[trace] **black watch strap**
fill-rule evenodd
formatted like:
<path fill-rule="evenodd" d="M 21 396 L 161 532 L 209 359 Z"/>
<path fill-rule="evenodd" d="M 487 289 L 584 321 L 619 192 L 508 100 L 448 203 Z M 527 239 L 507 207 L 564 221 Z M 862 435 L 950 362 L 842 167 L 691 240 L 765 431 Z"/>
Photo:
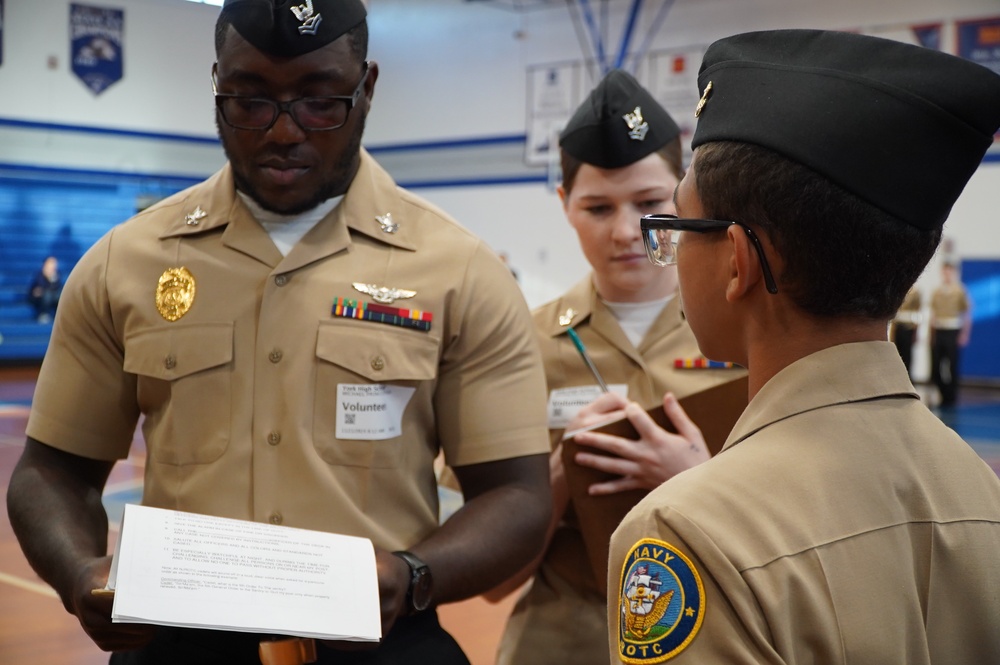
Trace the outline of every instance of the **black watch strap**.
<path fill-rule="evenodd" d="M 392 553 L 402 559 L 409 566 L 411 573 L 407 594 L 406 603 L 410 614 L 425 610 L 430 606 L 432 589 L 432 578 L 429 566 L 417 556 L 408 551 L 397 551 Z"/>

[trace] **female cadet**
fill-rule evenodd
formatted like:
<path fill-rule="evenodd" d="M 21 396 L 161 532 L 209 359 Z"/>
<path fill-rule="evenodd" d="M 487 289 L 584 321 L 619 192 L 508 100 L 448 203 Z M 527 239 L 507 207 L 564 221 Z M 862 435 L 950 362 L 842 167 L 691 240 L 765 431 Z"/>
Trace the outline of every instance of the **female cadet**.
<path fill-rule="evenodd" d="M 571 664 L 607 663 L 606 579 L 595 579 L 569 498 L 558 444 L 564 428 L 598 418 L 626 414 L 644 438 L 630 447 L 629 458 L 579 454 L 576 462 L 617 474 L 616 479 L 590 487 L 591 493 L 603 494 L 638 488 L 650 488 L 710 456 L 700 436 L 675 399 L 739 377 L 739 370 L 680 369 L 674 363 L 699 356 L 697 344 L 679 309 L 676 272 L 654 267 L 646 260 L 638 221 L 643 214 L 673 212 L 672 194 L 683 174 L 679 128 L 668 114 L 628 73 L 616 69 L 607 75 L 575 113 L 560 137 L 563 180 L 558 191 L 567 217 L 593 272 L 561 297 L 535 310 L 534 319 L 543 354 L 549 393 L 549 427 L 554 451 L 550 465 L 555 503 L 548 547 L 538 562 L 489 596 L 501 597 L 533 574 L 533 583 L 517 603 L 501 641 L 497 665 Z M 643 410 L 661 403 L 683 437 L 659 428 Z M 573 328 L 611 392 L 605 393 L 579 354 L 568 331 Z M 577 443 L 608 449 L 600 434 L 577 435 Z"/>

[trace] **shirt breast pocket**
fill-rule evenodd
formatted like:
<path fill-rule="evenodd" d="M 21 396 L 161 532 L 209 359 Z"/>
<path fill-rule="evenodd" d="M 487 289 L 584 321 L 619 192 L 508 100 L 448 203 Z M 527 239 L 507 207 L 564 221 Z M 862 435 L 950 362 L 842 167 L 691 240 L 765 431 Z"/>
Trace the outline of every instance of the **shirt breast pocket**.
<path fill-rule="evenodd" d="M 234 332 L 232 323 L 178 325 L 141 331 L 125 338 L 124 370 L 137 376 L 137 397 L 145 419 L 143 426 L 150 458 L 156 462 L 178 465 L 211 463 L 222 456 L 228 446 L 231 428 L 232 370 Z"/>
<path fill-rule="evenodd" d="M 313 429 L 315 448 L 328 464 L 375 468 L 393 468 L 401 465 L 405 442 L 413 443 L 433 435 L 434 419 L 432 398 L 438 366 L 438 341 L 424 333 L 382 326 L 377 329 L 370 324 L 354 325 L 349 322 L 325 321 L 319 325 L 316 350 L 317 364 Z M 338 390 L 340 386 L 362 392 L 366 386 L 382 386 L 409 395 L 403 402 L 374 398 L 365 404 L 373 411 L 382 410 L 381 403 L 389 406 L 375 417 L 376 422 L 387 424 L 398 418 L 401 424 L 400 435 L 388 437 L 337 437 L 338 418 L 345 429 L 359 417 L 338 403 Z"/>

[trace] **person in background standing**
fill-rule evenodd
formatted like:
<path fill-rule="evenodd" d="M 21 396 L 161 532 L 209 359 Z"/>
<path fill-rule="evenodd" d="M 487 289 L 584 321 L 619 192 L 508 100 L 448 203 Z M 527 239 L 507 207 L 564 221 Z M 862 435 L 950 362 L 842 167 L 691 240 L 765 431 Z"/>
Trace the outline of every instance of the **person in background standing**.
<path fill-rule="evenodd" d="M 918 287 L 914 285 L 907 294 L 890 326 L 890 336 L 895 345 L 908 372 L 912 376 L 912 351 L 916 342 L 921 318 L 922 296 Z"/>
<path fill-rule="evenodd" d="M 957 276 L 957 266 L 950 260 L 946 260 L 941 266 L 941 283 L 931 294 L 931 377 L 940 394 L 939 406 L 943 408 L 953 407 L 957 401 L 960 378 L 960 352 L 969 342 L 972 322 L 970 301 L 966 291 Z"/>

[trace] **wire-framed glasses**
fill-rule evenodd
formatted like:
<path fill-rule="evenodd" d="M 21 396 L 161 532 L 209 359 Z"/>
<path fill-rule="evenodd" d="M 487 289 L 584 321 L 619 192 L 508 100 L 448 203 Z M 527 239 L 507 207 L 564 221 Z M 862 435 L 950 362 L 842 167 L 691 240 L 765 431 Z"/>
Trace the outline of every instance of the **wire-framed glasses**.
<path fill-rule="evenodd" d="M 677 244 L 681 231 L 688 231 L 702 233 L 725 230 L 734 225 L 741 227 L 745 231 L 755 248 L 760 260 L 766 287 L 769 293 L 777 294 L 777 287 L 760 241 L 758 237 L 749 226 L 740 222 L 687 218 L 681 218 L 671 214 L 651 214 L 641 218 L 641 227 L 644 246 L 649 260 L 659 266 L 674 265 L 677 260 Z"/>
<path fill-rule="evenodd" d="M 217 88 L 216 71 L 212 71 L 212 87 L 218 110 L 224 122 L 237 129 L 266 131 L 274 125 L 282 112 L 287 112 L 301 129 L 309 131 L 326 131 L 341 128 L 346 122 L 350 112 L 357 103 L 368 75 L 369 65 L 366 61 L 361 78 L 351 95 L 343 96 L 303 97 L 283 102 L 267 98 L 220 93 Z"/>

